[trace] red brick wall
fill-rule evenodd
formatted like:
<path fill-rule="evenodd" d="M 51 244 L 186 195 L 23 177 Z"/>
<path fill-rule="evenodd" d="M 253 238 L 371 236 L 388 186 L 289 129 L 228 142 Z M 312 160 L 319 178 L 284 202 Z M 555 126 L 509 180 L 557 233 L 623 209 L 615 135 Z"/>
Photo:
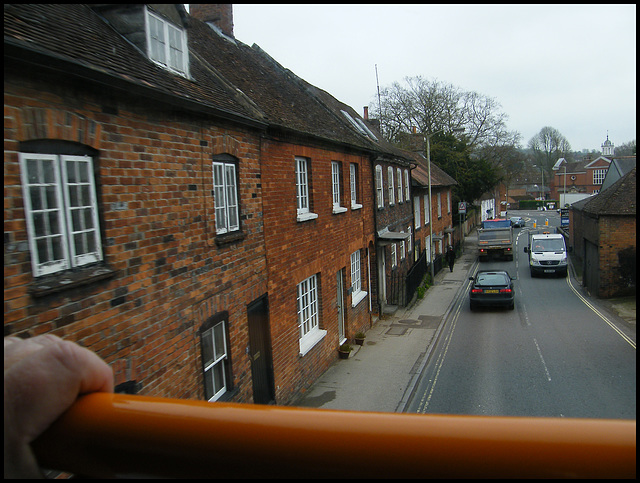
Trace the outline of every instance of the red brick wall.
<path fill-rule="evenodd" d="M 164 111 L 160 103 L 149 104 L 111 92 L 94 93 L 80 85 L 21 77 L 5 78 L 5 150 L 4 154 L 5 214 L 5 298 L 4 321 L 5 334 L 34 335 L 49 332 L 77 342 L 97 352 L 114 368 L 117 384 L 134 379 L 140 384 L 141 394 L 186 398 L 203 398 L 202 369 L 198 329 L 207 318 L 223 310 L 229 311 L 231 357 L 238 401 L 252 402 L 250 363 L 245 351 L 247 344 L 246 306 L 266 291 L 266 260 L 262 234 L 259 144 L 257 135 L 206 119 L 184 119 L 173 111 Z M 105 260 L 116 272 L 115 277 L 36 298 L 28 292 L 33 281 L 26 230 L 18 158 L 19 142 L 38 138 L 71 141 L 95 148 L 99 153 L 98 181 Z M 239 158 L 241 212 L 244 240 L 217 247 L 212 192 L 211 155 L 228 153 Z"/>
<path fill-rule="evenodd" d="M 635 262 L 636 240 L 636 216 L 599 216 L 599 261 L 600 279 L 598 296 L 605 298 L 635 294 Z M 628 257 L 632 253 L 632 260 Z M 630 273 L 634 274 L 631 280 Z"/>
<path fill-rule="evenodd" d="M 356 250 L 361 249 L 362 287 L 368 292 L 366 247 L 373 238 L 372 216 L 370 212 L 371 180 L 371 169 L 368 157 L 350 154 L 276 140 L 265 140 L 262 145 L 263 163 L 263 206 L 264 230 L 267 256 L 271 330 L 277 403 L 285 404 L 306 388 L 335 361 L 339 344 L 336 302 L 337 295 L 336 272 L 344 268 L 343 284 L 346 290 L 350 285 L 350 254 Z M 299 341 L 297 307 L 297 284 L 314 274 L 319 274 L 320 328 L 327 331 L 327 336 L 303 356 L 299 356 Z M 311 211 L 319 215 L 315 220 L 297 222 L 295 156 L 307 157 L 310 175 L 311 195 Z M 356 331 L 369 329 L 370 321 L 367 299 L 362 300 L 355 308 L 351 307 L 351 297 L 344 295 L 346 336 L 352 339 Z M 331 161 L 341 161 L 342 185 L 341 206 L 348 207 L 345 213 L 333 214 L 331 187 Z M 360 192 L 363 208 L 356 210 L 350 209 L 349 172 L 350 162 L 359 165 Z"/>

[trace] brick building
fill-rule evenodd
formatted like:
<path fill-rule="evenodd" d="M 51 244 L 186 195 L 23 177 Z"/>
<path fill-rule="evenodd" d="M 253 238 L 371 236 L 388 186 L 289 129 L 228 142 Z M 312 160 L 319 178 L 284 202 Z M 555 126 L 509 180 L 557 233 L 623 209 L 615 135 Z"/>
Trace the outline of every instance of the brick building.
<path fill-rule="evenodd" d="M 188 20 L 182 6 L 115 6 L 92 9 L 82 5 L 24 5 L 5 8 L 5 156 L 5 334 L 25 336 L 51 332 L 93 349 L 113 367 L 118 387 L 143 394 L 187 398 L 251 400 L 252 394 L 247 308 L 266 293 L 266 256 L 261 217 L 260 138 L 265 126 L 263 115 L 222 82 L 207 74 L 207 66 L 188 55 L 171 67 L 146 56 L 145 19 L 185 35 Z M 228 200 L 215 204 L 213 195 L 226 183 Z M 131 28 L 128 39 L 116 32 L 122 19 Z"/>
<path fill-rule="evenodd" d="M 431 201 L 428 193 L 429 179 L 427 160 L 422 154 L 417 153 L 413 156 L 416 161 L 416 168 L 412 171 L 414 196 L 413 203 L 415 234 L 415 244 L 417 254 L 427 251 L 427 261 L 433 261 L 439 268 L 442 263 L 442 258 L 448 245 L 455 245 L 453 225 L 452 188 L 458 183 L 434 163 L 431 163 Z M 433 250 L 431 246 L 431 236 L 433 236 Z"/>
<path fill-rule="evenodd" d="M 570 238 L 575 254 L 582 263 L 583 283 L 592 294 L 604 298 L 635 294 L 636 288 L 636 169 L 634 168 L 609 187 L 596 195 L 574 203 L 570 206 Z"/>
<path fill-rule="evenodd" d="M 372 131 L 354 111 L 285 69 L 256 46 L 250 47 L 234 39 L 231 5 L 205 5 L 194 8 L 190 17 L 181 5 L 100 5 L 15 5 L 5 9 L 5 335 L 30 336 L 50 331 L 94 350 L 114 368 L 119 389 L 147 395 L 282 404 L 290 402 L 335 360 L 338 344 L 370 326 L 376 298 L 376 244 L 386 236 L 384 229 L 408 232 L 411 224 L 407 160 Z M 393 217 L 376 218 L 374 164 L 392 168 L 403 201 Z"/>

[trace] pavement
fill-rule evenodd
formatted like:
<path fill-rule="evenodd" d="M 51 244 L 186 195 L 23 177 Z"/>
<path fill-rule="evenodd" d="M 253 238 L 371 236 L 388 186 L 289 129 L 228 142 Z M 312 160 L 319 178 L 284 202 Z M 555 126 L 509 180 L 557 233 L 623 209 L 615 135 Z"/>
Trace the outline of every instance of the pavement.
<path fill-rule="evenodd" d="M 467 282 L 477 258 L 475 249 L 477 242 L 476 232 L 472 231 L 465 239 L 464 248 L 461 255 L 457 258 L 452 273 L 447 266 L 435 275 L 435 284 L 429 287 L 422 299 L 416 299 L 406 307 L 399 308 L 394 314 L 386 314 L 372 322 L 372 326 L 366 333 L 364 345 L 355 347 L 348 359 L 338 360 L 292 405 L 315 408 L 383 412 L 403 412 L 413 390 L 418 381 L 419 374 L 428 361 L 438 336 L 458 295 L 466 296 Z M 602 303 L 610 313 L 617 315 L 635 333 L 636 306 L 634 297 L 605 301 L 597 299 L 598 304 Z M 572 278 L 576 277 L 575 271 L 571 270 Z"/>

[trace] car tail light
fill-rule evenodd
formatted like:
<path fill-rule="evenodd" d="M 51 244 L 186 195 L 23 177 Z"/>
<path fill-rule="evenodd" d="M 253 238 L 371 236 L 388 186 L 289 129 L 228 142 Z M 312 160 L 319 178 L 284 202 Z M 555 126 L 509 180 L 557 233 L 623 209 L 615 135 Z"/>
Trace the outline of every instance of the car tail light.
<path fill-rule="evenodd" d="M 512 291 L 512 289 L 508 288 L 506 289 L 500 289 L 500 293 L 511 293 Z"/>
<path fill-rule="evenodd" d="M 483 291 L 484 290 L 480 289 L 475 288 L 471 290 L 471 293 L 482 293 Z"/>

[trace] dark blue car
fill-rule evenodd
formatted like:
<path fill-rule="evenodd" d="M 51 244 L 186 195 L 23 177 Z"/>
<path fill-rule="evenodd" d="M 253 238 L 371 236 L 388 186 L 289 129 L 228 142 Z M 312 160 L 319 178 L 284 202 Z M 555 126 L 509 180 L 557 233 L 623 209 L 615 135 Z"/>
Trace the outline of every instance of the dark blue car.
<path fill-rule="evenodd" d="M 472 282 L 469 293 L 470 307 L 472 311 L 481 306 L 503 306 L 513 310 L 515 305 L 515 292 L 513 284 L 513 280 L 507 271 L 501 270 L 487 270 L 485 271 L 478 271 L 475 277 L 469 277 Z"/>

